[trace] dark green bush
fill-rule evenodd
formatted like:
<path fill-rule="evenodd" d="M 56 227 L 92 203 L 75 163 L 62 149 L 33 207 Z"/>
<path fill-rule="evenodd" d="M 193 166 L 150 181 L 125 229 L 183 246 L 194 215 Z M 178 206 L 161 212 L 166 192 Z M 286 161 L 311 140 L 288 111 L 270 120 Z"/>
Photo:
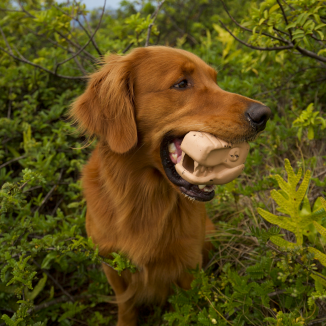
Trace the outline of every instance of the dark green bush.
<path fill-rule="evenodd" d="M 288 248 L 277 247 L 268 239 L 283 238 L 291 242 L 295 241 L 292 233 L 271 225 L 257 214 L 264 209 L 278 216 L 283 213 L 270 198 L 270 191 L 278 186 L 271 174 L 285 174 L 283 159 L 288 158 L 295 169 L 311 170 L 310 188 L 300 207 L 300 214 L 307 216 L 317 210 L 320 225 L 326 227 L 325 211 L 318 197 L 325 197 L 326 174 L 325 127 L 325 102 L 326 98 L 325 63 L 326 6 L 324 2 L 312 0 L 266 1 L 251 1 L 231 0 L 226 2 L 178 0 L 164 3 L 155 20 L 149 43 L 180 47 L 197 54 L 219 71 L 218 84 L 224 89 L 263 101 L 273 110 L 273 116 L 265 131 L 252 144 L 244 175 L 217 190 L 215 199 L 206 206 L 218 230 L 211 240 L 215 247 L 209 264 L 202 270 L 191 271 L 195 276 L 192 289 L 186 292 L 179 289 L 169 300 L 174 309 L 151 307 L 141 315 L 140 325 L 322 325 L 326 324 L 325 285 L 322 280 L 326 274 L 325 265 L 308 247 L 313 247 L 325 254 L 325 238 L 310 224 L 304 234 L 302 247 Z M 110 303 L 113 294 L 100 267 L 101 262 L 105 261 L 119 270 L 133 267 L 128 258 L 115 254 L 110 261 L 99 256 L 85 232 L 84 219 L 86 208 L 81 192 L 80 172 L 96 142 L 79 135 L 65 116 L 70 104 L 83 91 L 87 75 L 96 69 L 102 56 L 114 52 L 121 54 L 136 46 L 144 46 L 156 3 L 144 0 L 140 6 L 124 0 L 117 12 L 96 10 L 89 13 L 84 6 L 77 3 L 57 4 L 51 1 L 25 0 L 17 2 L 5 0 L 0 5 L 0 245 L 0 311 L 3 325 L 107 325 L 116 321 L 116 307 Z M 314 279 L 311 275 L 319 275 L 320 279 Z"/>

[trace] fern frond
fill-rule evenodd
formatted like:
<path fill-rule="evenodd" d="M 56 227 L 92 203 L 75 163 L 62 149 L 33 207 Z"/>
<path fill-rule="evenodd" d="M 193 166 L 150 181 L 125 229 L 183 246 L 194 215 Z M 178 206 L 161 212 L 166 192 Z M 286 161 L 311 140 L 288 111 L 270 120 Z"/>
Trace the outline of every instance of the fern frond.
<path fill-rule="evenodd" d="M 322 236 L 326 238 L 326 228 L 321 225 L 315 221 L 313 221 L 313 223 L 316 229 Z"/>
<path fill-rule="evenodd" d="M 325 287 L 326 287 L 326 276 L 317 272 L 313 272 L 315 273 L 311 274 L 311 276 L 314 280 L 319 282 L 320 283 Z"/>
<path fill-rule="evenodd" d="M 276 175 L 272 177 L 277 181 L 280 188 L 286 193 L 288 193 L 290 189 L 290 185 L 279 175 Z"/>
<path fill-rule="evenodd" d="M 286 248 L 289 249 L 294 249 L 298 247 L 298 244 L 287 241 L 282 238 L 278 236 L 271 236 L 270 238 L 271 242 L 272 242 L 276 245 L 280 247 Z"/>
<path fill-rule="evenodd" d="M 296 193 L 296 198 L 298 208 L 301 202 L 305 196 L 306 193 L 309 186 L 310 179 L 311 175 L 311 171 L 309 170 L 307 170 L 305 174 L 304 178 L 297 192 Z"/>
<path fill-rule="evenodd" d="M 323 198 L 321 198 L 321 203 L 325 211 L 326 211 L 326 200 Z"/>
<path fill-rule="evenodd" d="M 326 211 L 323 207 L 321 208 L 320 208 L 314 211 L 311 216 L 313 220 L 319 220 L 325 217 L 326 217 Z"/>
<path fill-rule="evenodd" d="M 288 199 L 287 199 L 278 191 L 274 189 L 274 190 L 271 191 L 271 196 L 275 201 L 278 205 L 286 211 L 288 215 L 292 216 L 296 216 L 297 210 L 295 206 L 291 197 Z"/>
<path fill-rule="evenodd" d="M 320 251 L 312 247 L 308 247 L 308 251 L 314 254 L 315 257 L 314 258 L 318 260 L 319 260 L 320 263 L 324 266 L 326 266 L 326 255 L 324 254 Z"/>
<path fill-rule="evenodd" d="M 299 170 L 297 174 L 295 174 L 293 169 L 291 165 L 289 160 L 287 159 L 285 159 L 285 168 L 287 172 L 288 176 L 288 182 L 292 187 L 294 184 L 295 188 L 301 178 L 302 172 L 302 168 L 299 168 Z"/>
<path fill-rule="evenodd" d="M 280 227 L 288 230 L 294 233 L 298 232 L 297 231 L 297 228 L 295 224 L 292 222 L 290 218 L 281 216 L 277 216 L 267 211 L 260 208 L 257 208 L 259 214 L 269 222 L 273 224 L 277 224 Z"/>

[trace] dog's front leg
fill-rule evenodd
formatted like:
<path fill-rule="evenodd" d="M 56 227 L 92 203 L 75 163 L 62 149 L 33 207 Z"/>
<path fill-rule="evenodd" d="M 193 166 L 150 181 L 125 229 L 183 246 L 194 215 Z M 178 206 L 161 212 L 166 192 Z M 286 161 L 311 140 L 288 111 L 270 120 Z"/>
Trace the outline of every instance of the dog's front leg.
<path fill-rule="evenodd" d="M 102 264 L 105 273 L 109 283 L 112 287 L 115 293 L 118 303 L 118 321 L 117 326 L 137 326 L 137 311 L 132 300 L 132 299 L 123 300 L 123 295 L 127 289 L 128 285 L 122 276 L 118 275 L 117 271 L 106 265 Z"/>

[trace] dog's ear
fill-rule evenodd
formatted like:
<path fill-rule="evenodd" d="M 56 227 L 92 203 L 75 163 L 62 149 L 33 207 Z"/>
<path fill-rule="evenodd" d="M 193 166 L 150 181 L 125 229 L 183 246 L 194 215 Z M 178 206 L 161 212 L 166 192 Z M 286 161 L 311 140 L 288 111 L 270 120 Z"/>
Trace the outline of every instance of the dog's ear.
<path fill-rule="evenodd" d="M 128 56 L 124 57 L 116 55 L 111 55 L 106 60 L 102 68 L 98 71 L 91 75 L 86 91 L 74 102 L 70 111 L 70 115 L 78 124 L 80 129 L 90 135 L 97 135 L 101 137 L 105 137 L 111 149 L 115 152 L 120 153 L 124 153 L 131 149 L 137 142 L 137 130 L 133 102 L 133 84 L 131 76 L 131 60 L 128 60 Z"/>

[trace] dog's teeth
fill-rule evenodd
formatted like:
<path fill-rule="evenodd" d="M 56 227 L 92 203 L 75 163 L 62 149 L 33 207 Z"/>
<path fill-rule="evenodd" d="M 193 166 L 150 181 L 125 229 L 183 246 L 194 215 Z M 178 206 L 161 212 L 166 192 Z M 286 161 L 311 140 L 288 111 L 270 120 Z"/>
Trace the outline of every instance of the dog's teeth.
<path fill-rule="evenodd" d="M 202 190 L 205 192 L 212 192 L 210 191 L 215 190 L 215 186 L 213 185 L 209 185 L 211 186 L 207 186 Z"/>
<path fill-rule="evenodd" d="M 177 154 L 173 154 L 171 155 L 174 160 L 177 161 Z"/>
<path fill-rule="evenodd" d="M 203 189 L 207 186 L 205 185 L 198 185 L 198 188 L 202 190 Z"/>
<path fill-rule="evenodd" d="M 170 143 L 168 146 L 168 149 L 170 153 L 175 153 L 177 151 L 176 147 L 174 143 Z"/>

